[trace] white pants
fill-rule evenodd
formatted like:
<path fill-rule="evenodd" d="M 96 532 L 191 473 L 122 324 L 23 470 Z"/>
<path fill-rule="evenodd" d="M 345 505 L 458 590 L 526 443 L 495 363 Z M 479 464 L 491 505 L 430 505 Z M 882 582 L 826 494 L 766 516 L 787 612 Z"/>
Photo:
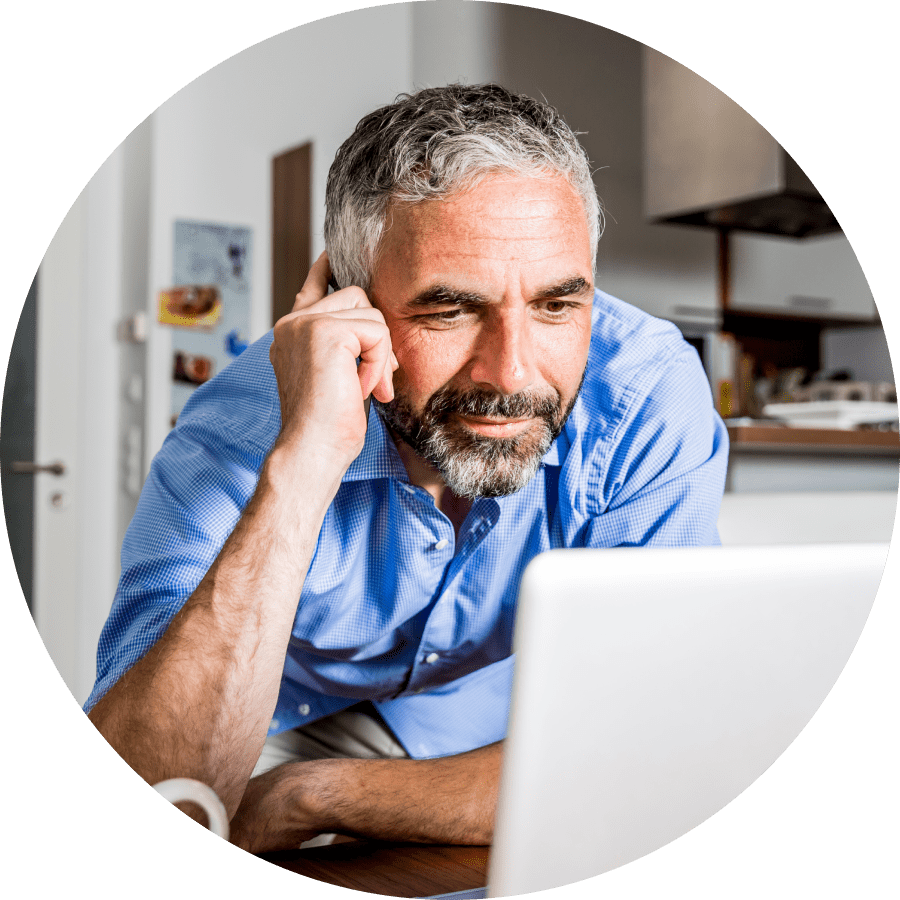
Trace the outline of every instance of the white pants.
<path fill-rule="evenodd" d="M 377 714 L 371 704 L 362 703 L 302 727 L 267 738 L 259 760 L 253 772 L 254 777 L 286 762 L 330 758 L 409 758 L 406 752 Z"/>

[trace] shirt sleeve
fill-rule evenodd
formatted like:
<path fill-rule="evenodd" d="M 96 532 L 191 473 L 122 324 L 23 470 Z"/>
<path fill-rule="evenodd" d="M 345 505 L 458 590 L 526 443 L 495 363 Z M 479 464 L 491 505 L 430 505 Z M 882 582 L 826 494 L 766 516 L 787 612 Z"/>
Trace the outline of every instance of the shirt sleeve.
<path fill-rule="evenodd" d="M 728 431 L 714 409 L 708 381 L 695 351 L 686 344 L 659 370 L 655 379 L 634 397 L 617 425 L 613 440 L 601 443 L 592 462 L 588 494 L 589 517 L 584 525 L 579 545 L 590 547 L 680 547 L 718 545 L 717 521 L 728 461 Z"/>
<path fill-rule="evenodd" d="M 97 655 L 97 681 L 83 709 L 88 712 L 118 679 L 139 660 L 159 638 L 202 579 L 229 536 L 256 487 L 258 472 L 281 423 L 274 378 L 268 359 L 268 341 L 265 337 L 248 349 L 216 378 L 197 389 L 154 459 L 122 547 L 120 580 L 109 617 L 101 633 Z"/>

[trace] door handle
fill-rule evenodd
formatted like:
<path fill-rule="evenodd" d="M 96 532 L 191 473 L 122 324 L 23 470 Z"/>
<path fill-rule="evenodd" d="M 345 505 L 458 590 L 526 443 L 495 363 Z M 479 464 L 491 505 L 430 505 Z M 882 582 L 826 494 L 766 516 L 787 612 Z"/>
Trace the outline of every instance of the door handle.
<path fill-rule="evenodd" d="M 66 471 L 65 465 L 60 462 L 44 465 L 37 464 L 29 461 L 12 461 L 12 472 L 18 474 L 32 474 L 47 473 L 59 476 L 64 475 Z"/>

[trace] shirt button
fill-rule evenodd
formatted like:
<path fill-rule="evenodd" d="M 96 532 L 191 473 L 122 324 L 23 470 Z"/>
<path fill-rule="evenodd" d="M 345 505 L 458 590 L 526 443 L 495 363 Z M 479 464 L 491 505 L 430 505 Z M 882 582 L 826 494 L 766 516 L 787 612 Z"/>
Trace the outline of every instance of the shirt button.
<path fill-rule="evenodd" d="M 279 720 L 276 718 L 272 718 L 269 728 L 270 731 L 276 731 L 279 727 Z"/>
<path fill-rule="evenodd" d="M 441 539 L 433 546 L 437 550 L 441 550 L 445 548 L 449 545 L 449 541 L 446 539 Z"/>
<path fill-rule="evenodd" d="M 433 664 L 435 662 L 439 659 L 439 655 L 434 652 L 425 657 L 425 662 L 429 664 Z"/>
<path fill-rule="evenodd" d="M 309 715 L 310 711 L 310 706 L 306 703 L 298 705 L 298 711 L 300 715 L 305 716 Z"/>

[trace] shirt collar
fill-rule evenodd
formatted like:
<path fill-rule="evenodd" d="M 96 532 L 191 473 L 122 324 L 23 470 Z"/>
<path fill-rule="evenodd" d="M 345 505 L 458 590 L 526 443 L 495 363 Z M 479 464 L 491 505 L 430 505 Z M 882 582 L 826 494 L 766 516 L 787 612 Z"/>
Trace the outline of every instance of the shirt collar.
<path fill-rule="evenodd" d="M 584 408 L 583 390 L 579 394 L 564 426 L 561 432 L 551 445 L 542 460 L 542 465 L 562 466 L 565 462 L 570 448 L 573 442 L 579 440 L 579 424 L 583 422 Z"/>
<path fill-rule="evenodd" d="M 550 465 L 555 466 L 561 465 L 565 457 L 565 451 L 568 447 L 568 440 L 564 430 L 553 442 L 541 461 L 544 466 Z M 561 442 L 563 446 L 560 446 Z"/>

